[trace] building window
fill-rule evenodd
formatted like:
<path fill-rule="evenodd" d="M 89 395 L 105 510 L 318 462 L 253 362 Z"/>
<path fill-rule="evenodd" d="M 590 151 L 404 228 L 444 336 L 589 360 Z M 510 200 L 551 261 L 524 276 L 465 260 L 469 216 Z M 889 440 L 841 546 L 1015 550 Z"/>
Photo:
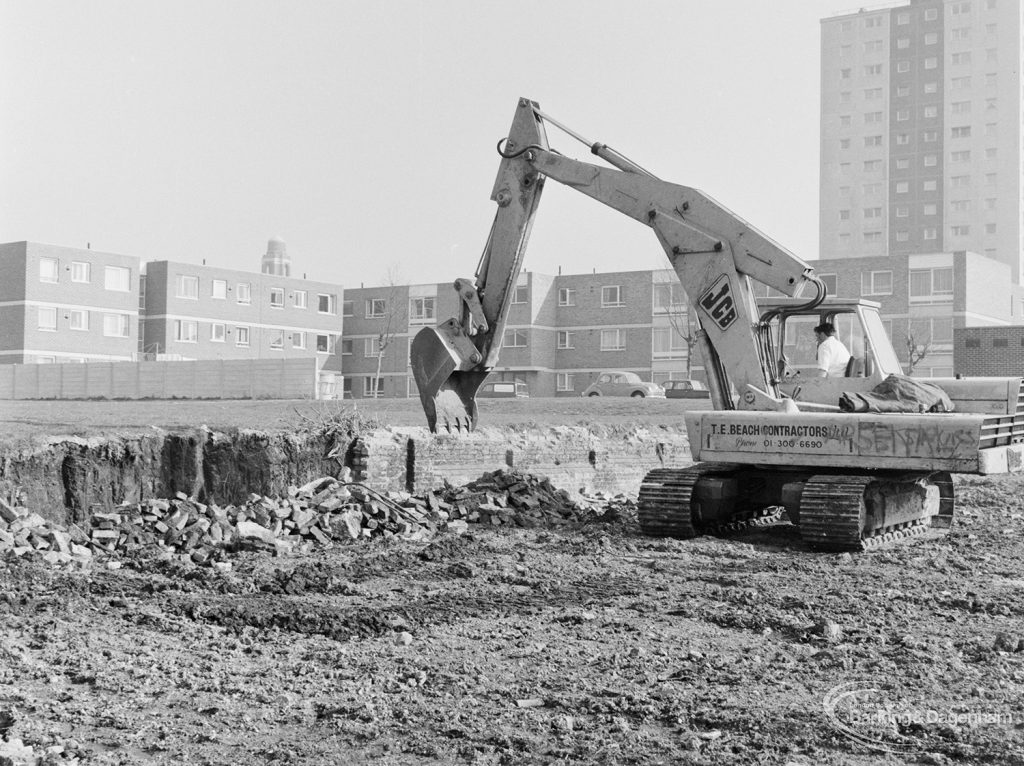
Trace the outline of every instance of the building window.
<path fill-rule="evenodd" d="M 316 353 L 325 353 L 332 354 L 335 352 L 337 336 L 333 334 L 318 334 L 316 344 L 317 342 Z"/>
<path fill-rule="evenodd" d="M 851 235 L 847 232 L 843 232 L 838 235 L 839 244 L 843 247 L 849 246 Z"/>
<path fill-rule="evenodd" d="M 864 66 L 864 75 L 869 76 L 882 75 L 882 64 L 870 64 Z"/>
<path fill-rule="evenodd" d="M 840 127 L 850 127 L 852 124 L 852 115 L 840 115 Z"/>
<path fill-rule="evenodd" d="M 923 165 L 926 167 L 933 167 L 937 165 L 937 155 L 933 154 L 926 154 L 923 158 Z"/>
<path fill-rule="evenodd" d="M 89 283 L 91 280 L 91 265 L 89 262 L 73 261 L 71 265 L 71 281 L 78 283 Z"/>
<path fill-rule="evenodd" d="M 106 290 L 122 292 L 128 292 L 130 289 L 130 269 L 126 267 L 106 266 L 104 270 L 104 286 Z"/>
<path fill-rule="evenodd" d="M 194 320 L 175 320 L 174 324 L 175 334 L 175 339 L 177 342 L 190 343 L 196 343 L 198 339 L 198 322 Z"/>
<path fill-rule="evenodd" d="M 970 200 L 955 200 L 951 202 L 951 210 L 954 212 L 970 212 Z"/>
<path fill-rule="evenodd" d="M 652 351 L 654 356 L 663 359 L 669 358 L 674 359 L 684 358 L 687 346 L 683 338 L 671 327 L 655 327 L 652 332 Z"/>
<path fill-rule="evenodd" d="M 901 98 L 905 97 L 909 97 L 910 93 L 910 87 L 906 85 L 898 85 L 896 91 L 896 95 Z"/>
<path fill-rule="evenodd" d="M 910 13 L 897 13 L 897 25 L 906 25 L 910 23 Z"/>
<path fill-rule="evenodd" d="M 950 227 L 950 232 L 951 236 L 957 237 L 968 236 L 970 233 L 970 225 L 955 225 Z"/>
<path fill-rule="evenodd" d="M 957 126 L 951 128 L 951 137 L 955 139 L 958 138 L 967 138 L 971 136 L 971 126 Z"/>
<path fill-rule="evenodd" d="M 993 111 L 997 110 L 998 106 L 998 99 L 994 97 L 985 99 L 986 107 L 986 111 Z"/>
<path fill-rule="evenodd" d="M 922 182 L 922 189 L 927 192 L 936 191 L 937 187 L 937 182 L 934 178 L 930 180 L 926 180 Z"/>
<path fill-rule="evenodd" d="M 270 288 L 270 307 L 275 308 L 283 308 L 285 296 L 284 288 Z"/>
<path fill-rule="evenodd" d="M 575 306 L 575 290 L 570 288 L 559 288 L 558 295 L 558 306 Z"/>
<path fill-rule="evenodd" d="M 613 286 L 603 286 L 601 303 L 602 307 L 620 307 L 625 305 L 622 289 L 618 284 Z"/>
<path fill-rule="evenodd" d="M 882 135 L 875 135 L 873 136 L 867 136 L 863 139 L 865 147 L 874 147 L 882 145 Z"/>
<path fill-rule="evenodd" d="M 335 315 L 337 312 L 337 296 L 334 294 L 318 294 L 318 313 L 324 314 Z M 303 301 L 303 308 L 304 306 L 304 299 Z"/>
<path fill-rule="evenodd" d="M 985 234 L 991 235 L 996 234 L 997 230 L 997 223 L 985 223 Z"/>
<path fill-rule="evenodd" d="M 621 329 L 604 329 L 600 331 L 600 351 L 618 351 L 625 350 L 626 346 L 625 341 L 625 331 Z"/>
<path fill-rule="evenodd" d="M 354 316 L 354 302 L 351 300 L 343 301 L 342 317 L 350 317 Z"/>
<path fill-rule="evenodd" d="M 985 149 L 985 156 L 986 160 L 994 160 L 998 158 L 998 154 L 997 148 L 993 147 Z"/>
<path fill-rule="evenodd" d="M 874 17 L 869 17 L 864 20 L 864 28 L 873 28 L 880 27 L 882 23 L 882 19 L 881 16 L 872 16 Z"/>
<path fill-rule="evenodd" d="M 880 218 L 882 214 L 882 207 L 871 207 L 869 208 L 864 208 L 863 215 L 865 219 Z"/>
<path fill-rule="evenodd" d="M 908 49 L 910 46 L 910 39 L 906 37 L 897 38 L 897 48 L 902 50 L 903 49 Z M 900 62 L 901 64 L 908 62 Z M 899 71 L 905 71 L 904 69 Z"/>
<path fill-rule="evenodd" d="M 909 183 L 905 181 L 901 181 L 896 183 L 895 187 L 896 193 L 907 193 L 909 190 Z"/>
<path fill-rule="evenodd" d="M 247 282 L 242 282 L 236 284 L 236 299 L 238 304 L 251 304 L 251 284 Z"/>
<path fill-rule="evenodd" d="M 41 306 L 37 308 L 37 329 L 43 331 L 57 331 L 57 307 Z"/>
<path fill-rule="evenodd" d="M 937 82 L 932 81 L 924 84 L 923 89 L 924 94 L 933 94 L 937 92 L 938 88 Z"/>
<path fill-rule="evenodd" d="M 953 53 L 951 56 L 951 63 L 954 65 L 963 65 L 971 63 L 971 52 L 967 51 L 963 52 Z"/>
<path fill-rule="evenodd" d="M 950 177 L 951 186 L 955 188 L 965 188 L 970 186 L 970 175 L 959 175 Z"/>
<path fill-rule="evenodd" d="M 283 349 L 284 339 L 284 331 L 280 329 L 275 329 L 271 328 L 269 332 L 269 345 L 271 349 Z"/>
<path fill-rule="evenodd" d="M 369 398 L 378 398 L 382 396 L 384 392 L 383 379 L 375 376 L 363 376 L 363 396 Z"/>
<path fill-rule="evenodd" d="M 841 175 L 845 175 L 849 174 L 851 166 L 850 162 L 842 162 L 839 167 Z"/>
<path fill-rule="evenodd" d="M 653 285 L 653 308 L 656 313 L 663 313 L 683 310 L 686 304 L 685 295 L 680 284 L 676 282 L 664 282 Z"/>
<path fill-rule="evenodd" d="M 937 238 L 937 228 L 933 227 L 925 227 L 922 231 L 922 238 L 927 241 L 936 240 Z"/>
<path fill-rule="evenodd" d="M 937 68 L 937 57 L 928 57 L 924 59 L 924 69 L 929 70 Z"/>
<path fill-rule="evenodd" d="M 896 121 L 908 121 L 910 118 L 910 111 L 907 109 L 901 109 L 896 111 Z"/>
<path fill-rule="evenodd" d="M 964 2 L 958 2 L 951 4 L 950 9 L 951 15 L 963 15 L 971 13 L 971 2 Z"/>
<path fill-rule="evenodd" d="M 908 170 L 910 166 L 910 162 L 908 158 L 897 158 L 895 164 L 896 170 Z"/>
<path fill-rule="evenodd" d="M 863 241 L 867 244 L 879 244 L 882 240 L 882 233 L 878 231 L 874 231 L 872 232 L 864 232 L 863 237 Z"/>
<path fill-rule="evenodd" d="M 842 221 L 846 221 L 850 219 L 850 209 L 843 209 L 839 211 L 839 219 Z"/>
<path fill-rule="evenodd" d="M 410 322 L 421 322 L 434 320 L 436 315 L 436 298 L 432 296 L 412 298 L 410 301 Z"/>
<path fill-rule="evenodd" d="M 108 313 L 104 315 L 103 327 L 105 337 L 129 337 L 129 316 L 125 314 Z"/>
<path fill-rule="evenodd" d="M 575 375 L 572 373 L 556 373 L 556 391 L 575 391 Z"/>
<path fill-rule="evenodd" d="M 213 342 L 223 343 L 225 341 L 226 331 L 225 325 L 222 323 L 212 323 L 211 326 L 210 341 Z"/>
<path fill-rule="evenodd" d="M 951 78 L 951 88 L 955 90 L 960 90 L 969 89 L 971 86 L 971 76 L 964 76 L 962 77 L 957 77 Z"/>
<path fill-rule="evenodd" d="M 381 318 L 385 316 L 386 310 L 386 301 L 381 298 L 375 298 L 365 300 L 365 318 Z"/>
<path fill-rule="evenodd" d="M 307 309 L 307 292 L 303 290 L 296 290 L 293 295 L 294 306 L 298 309 Z M 334 313 L 333 311 L 329 313 Z"/>
<path fill-rule="evenodd" d="M 58 283 L 58 259 L 43 257 L 39 259 L 39 281 L 49 283 Z"/>
<path fill-rule="evenodd" d="M 971 112 L 971 101 L 960 101 L 958 102 L 952 102 L 951 107 L 951 112 L 954 114 L 966 114 Z"/>
<path fill-rule="evenodd" d="M 997 183 L 997 173 L 985 173 L 985 186 L 995 186 Z"/>
<path fill-rule="evenodd" d="M 895 214 L 897 218 L 905 218 L 909 216 L 909 208 L 906 206 L 897 206 L 895 209 Z"/>
<path fill-rule="evenodd" d="M 877 100 L 882 98 L 883 93 L 883 89 L 879 87 L 880 88 L 870 88 L 864 90 L 864 98 L 867 100 Z"/>
<path fill-rule="evenodd" d="M 515 287 L 512 298 L 512 304 L 526 304 L 528 301 L 529 290 L 527 285 L 520 285 Z"/>
<path fill-rule="evenodd" d="M 861 295 L 888 295 L 892 294 L 892 272 L 888 270 L 883 271 L 878 271 L 862 272 L 862 278 Z"/>
<path fill-rule="evenodd" d="M 198 287 L 199 281 L 198 276 L 178 275 L 176 279 L 176 290 L 175 294 L 177 298 L 193 300 L 198 300 Z"/>
<path fill-rule="evenodd" d="M 900 230 L 896 232 L 896 242 L 909 242 L 909 232 L 905 230 Z"/>
<path fill-rule="evenodd" d="M 899 61 L 897 64 L 897 72 L 905 73 L 910 71 L 910 61 Z"/>
<path fill-rule="evenodd" d="M 875 160 L 868 160 L 864 162 L 863 167 L 864 172 L 875 172 L 883 170 L 883 163 L 881 159 Z"/>
<path fill-rule="evenodd" d="M 527 334 L 526 330 L 518 329 L 506 329 L 504 333 L 503 344 L 505 347 L 516 348 L 525 348 L 527 345 Z"/>
<path fill-rule="evenodd" d="M 72 309 L 69 313 L 70 321 L 70 329 L 73 330 L 85 331 L 89 330 L 89 311 Z"/>
<path fill-rule="evenodd" d="M 840 141 L 840 149 L 845 150 L 850 148 L 851 139 L 847 138 L 841 138 Z"/>
<path fill-rule="evenodd" d="M 938 132 L 933 130 L 927 130 L 922 132 L 922 140 L 925 142 L 933 142 L 937 141 L 938 136 Z"/>
<path fill-rule="evenodd" d="M 951 162 L 956 163 L 969 162 L 971 158 L 971 154 L 970 150 L 960 150 L 951 152 L 950 159 L 951 157 Z"/>
<path fill-rule="evenodd" d="M 570 331 L 557 331 L 557 349 L 571 349 L 575 347 L 575 333 Z"/>
<path fill-rule="evenodd" d="M 898 133 L 896 136 L 896 145 L 908 145 L 910 142 L 910 137 L 908 133 Z"/>
<path fill-rule="evenodd" d="M 923 117 L 927 119 L 930 118 L 937 118 L 937 106 L 925 106 L 922 111 Z"/>
<path fill-rule="evenodd" d="M 955 42 L 962 41 L 968 41 L 971 36 L 970 32 L 972 31 L 967 27 L 952 28 L 950 34 L 950 39 Z"/>
<path fill-rule="evenodd" d="M 938 19 L 938 10 L 935 8 L 929 8 L 925 10 L 924 17 L 926 21 L 930 21 Z"/>
<path fill-rule="evenodd" d="M 354 347 L 354 341 L 351 339 L 342 339 L 341 344 L 341 355 L 352 355 Z M 319 338 L 324 336 L 318 336 L 318 346 L 319 344 Z"/>
<path fill-rule="evenodd" d="M 870 112 L 864 114 L 864 119 L 865 124 L 880 123 L 883 121 L 883 113 L 879 111 L 874 112 Z"/>
<path fill-rule="evenodd" d="M 235 339 L 237 347 L 248 347 L 250 344 L 250 328 L 243 326 L 235 326 Z"/>
<path fill-rule="evenodd" d="M 225 280 L 213 279 L 211 283 L 211 296 L 213 299 L 224 300 L 226 299 L 227 287 L 227 283 Z"/>
<path fill-rule="evenodd" d="M 845 104 L 849 104 L 852 100 L 852 93 L 849 91 L 840 91 L 840 103 Z"/>
<path fill-rule="evenodd" d="M 923 205 L 922 210 L 924 216 L 932 216 L 937 215 L 937 204 L 933 203 L 927 203 Z"/>

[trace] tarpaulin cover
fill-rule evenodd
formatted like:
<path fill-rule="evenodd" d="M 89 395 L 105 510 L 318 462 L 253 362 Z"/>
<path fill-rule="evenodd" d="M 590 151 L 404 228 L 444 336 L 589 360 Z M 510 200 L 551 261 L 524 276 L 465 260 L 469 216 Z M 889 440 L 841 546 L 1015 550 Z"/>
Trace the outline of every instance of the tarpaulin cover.
<path fill-rule="evenodd" d="M 950 412 L 955 408 L 950 398 L 939 386 L 906 376 L 893 374 L 885 379 L 870 392 L 844 392 L 839 399 L 840 410 L 847 412 Z"/>

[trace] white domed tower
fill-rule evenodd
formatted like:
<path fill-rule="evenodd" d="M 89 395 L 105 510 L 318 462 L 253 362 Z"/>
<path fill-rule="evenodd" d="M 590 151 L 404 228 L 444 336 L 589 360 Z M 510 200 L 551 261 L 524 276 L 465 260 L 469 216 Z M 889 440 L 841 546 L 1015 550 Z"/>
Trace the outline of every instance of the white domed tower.
<path fill-rule="evenodd" d="M 279 276 L 290 276 L 290 270 L 291 264 L 289 256 L 287 254 L 285 241 L 278 237 L 272 237 L 268 242 L 267 252 L 262 256 L 261 265 L 261 273 Z"/>

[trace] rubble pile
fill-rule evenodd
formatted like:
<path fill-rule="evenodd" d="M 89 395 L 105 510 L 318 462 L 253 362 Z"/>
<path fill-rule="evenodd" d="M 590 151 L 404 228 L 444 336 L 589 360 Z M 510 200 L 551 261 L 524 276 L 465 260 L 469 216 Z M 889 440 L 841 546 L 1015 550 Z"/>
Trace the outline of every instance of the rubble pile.
<path fill-rule="evenodd" d="M 29 510 L 0 499 L 0 555 L 19 557 L 33 554 L 52 564 L 89 562 L 93 557 L 155 545 L 169 554 L 202 565 L 231 566 L 223 563 L 227 552 L 241 548 L 264 548 L 278 554 L 305 553 L 317 546 L 379 536 L 426 541 L 445 529 L 461 534 L 473 523 L 500 526 L 550 526 L 591 519 L 608 500 L 601 495 L 576 503 L 566 491 L 554 488 L 546 478 L 509 470 L 491 472 L 464 486 L 448 486 L 420 495 L 398 492 L 381 493 L 353 480 L 347 468 L 339 478 L 324 477 L 290 489 L 286 498 L 273 498 L 253 493 L 243 506 L 220 506 L 202 503 L 181 493 L 170 499 L 154 499 L 119 506 L 108 512 L 92 512 L 87 524 L 58 525 Z"/>

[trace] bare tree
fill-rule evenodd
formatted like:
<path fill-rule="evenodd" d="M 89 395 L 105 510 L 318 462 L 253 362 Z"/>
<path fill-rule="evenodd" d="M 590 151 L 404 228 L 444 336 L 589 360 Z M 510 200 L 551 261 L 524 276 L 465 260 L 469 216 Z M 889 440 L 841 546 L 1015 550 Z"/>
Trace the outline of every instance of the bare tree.
<path fill-rule="evenodd" d="M 406 287 L 398 268 L 393 265 L 388 270 L 385 281 L 386 291 L 384 301 L 384 310 L 378 320 L 376 340 L 376 370 L 374 379 L 373 396 L 378 399 L 381 395 L 381 382 L 384 357 L 398 335 L 407 331 L 409 310 Z"/>
<path fill-rule="evenodd" d="M 656 275 L 655 285 L 665 285 L 668 299 L 665 305 L 665 314 L 674 334 L 686 344 L 686 378 L 692 378 L 692 366 L 693 354 L 697 340 L 697 327 L 676 274 L 672 272 L 664 271 Z"/>
<path fill-rule="evenodd" d="M 930 336 L 917 336 L 912 329 L 909 329 L 905 339 L 905 344 L 907 349 L 908 363 L 907 374 L 911 376 L 915 368 L 930 352 L 932 343 Z"/>

